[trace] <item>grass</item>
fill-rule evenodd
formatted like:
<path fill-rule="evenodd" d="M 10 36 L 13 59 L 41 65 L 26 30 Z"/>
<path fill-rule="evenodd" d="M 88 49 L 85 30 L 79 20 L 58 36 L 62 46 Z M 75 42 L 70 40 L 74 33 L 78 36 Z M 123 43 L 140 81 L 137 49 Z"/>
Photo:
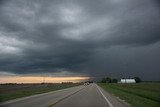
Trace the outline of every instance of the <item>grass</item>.
<path fill-rule="evenodd" d="M 116 96 L 117 96 L 131 104 L 134 107 L 160 107 L 160 83 L 146 83 L 130 84 L 113 84 L 99 83 L 98 85 L 100 86 L 109 92 L 115 95 Z"/>
<path fill-rule="evenodd" d="M 66 84 L 12 84 L 0 85 L 0 102 L 4 102 L 5 101 L 14 99 L 24 97 L 33 95 L 38 94 L 44 93 L 57 90 L 71 87 L 81 85 L 79 84 L 68 84 L 64 83 Z"/>

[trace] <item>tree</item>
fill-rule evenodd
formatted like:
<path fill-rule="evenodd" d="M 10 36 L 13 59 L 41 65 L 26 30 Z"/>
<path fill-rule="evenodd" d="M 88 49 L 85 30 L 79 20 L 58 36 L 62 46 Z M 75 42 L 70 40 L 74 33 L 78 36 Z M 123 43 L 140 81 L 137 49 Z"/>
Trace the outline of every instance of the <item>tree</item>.
<path fill-rule="evenodd" d="M 136 82 L 136 83 L 140 83 L 141 81 L 142 80 L 138 77 L 134 77 L 134 78 Z"/>
<path fill-rule="evenodd" d="M 106 83 L 106 78 L 102 78 L 101 83 Z"/>
<path fill-rule="evenodd" d="M 103 79 L 99 82 L 102 83 L 117 83 L 119 81 L 115 78 L 105 77 L 107 78 L 101 78 Z"/>
<path fill-rule="evenodd" d="M 107 77 L 106 79 L 106 83 L 111 83 L 111 78 Z"/>
<path fill-rule="evenodd" d="M 113 83 L 117 83 L 119 81 L 117 79 L 113 78 L 111 82 Z"/>

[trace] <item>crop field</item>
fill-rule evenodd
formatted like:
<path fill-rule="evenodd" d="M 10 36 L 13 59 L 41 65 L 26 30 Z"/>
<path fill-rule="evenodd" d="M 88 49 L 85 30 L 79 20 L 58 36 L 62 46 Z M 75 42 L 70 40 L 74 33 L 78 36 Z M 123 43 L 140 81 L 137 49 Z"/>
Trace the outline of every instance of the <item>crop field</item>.
<path fill-rule="evenodd" d="M 114 95 L 119 97 L 119 98 L 124 100 L 130 104 L 131 104 L 132 107 L 160 107 L 160 83 L 145 83 L 129 84 L 115 84 L 117 83 L 113 84 L 100 83 L 97 85 L 101 86 L 101 87 Z"/>
<path fill-rule="evenodd" d="M 43 84 L 0 84 L 0 102 L 2 102 L 13 99 L 23 97 L 32 95 L 36 94 L 40 94 L 43 93 L 57 90 L 71 87 L 81 85 L 78 83 L 57 83 L 51 84 L 53 83 L 48 84 L 47 83 Z"/>

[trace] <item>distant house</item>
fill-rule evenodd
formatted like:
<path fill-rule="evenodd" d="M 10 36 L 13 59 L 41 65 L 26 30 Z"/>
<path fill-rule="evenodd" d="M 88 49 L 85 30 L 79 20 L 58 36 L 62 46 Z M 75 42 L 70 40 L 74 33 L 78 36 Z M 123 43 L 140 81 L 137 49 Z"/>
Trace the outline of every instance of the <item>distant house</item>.
<path fill-rule="evenodd" d="M 120 83 L 136 83 L 135 79 L 121 79 Z"/>

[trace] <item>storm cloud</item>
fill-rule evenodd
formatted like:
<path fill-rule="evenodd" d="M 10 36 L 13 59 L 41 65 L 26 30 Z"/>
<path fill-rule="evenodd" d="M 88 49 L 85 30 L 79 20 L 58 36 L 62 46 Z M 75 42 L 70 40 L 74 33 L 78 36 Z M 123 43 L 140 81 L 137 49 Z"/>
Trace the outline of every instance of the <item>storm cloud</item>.
<path fill-rule="evenodd" d="M 117 78 L 138 76 L 145 80 L 160 80 L 160 37 L 160 3 L 156 0 L 82 0 L 11 0 L 2 0 L 0 3 L 0 70 L 1 74 L 7 73 L 16 74 L 38 74 L 45 73 L 65 76 L 84 75 L 94 77 L 112 76 Z"/>

